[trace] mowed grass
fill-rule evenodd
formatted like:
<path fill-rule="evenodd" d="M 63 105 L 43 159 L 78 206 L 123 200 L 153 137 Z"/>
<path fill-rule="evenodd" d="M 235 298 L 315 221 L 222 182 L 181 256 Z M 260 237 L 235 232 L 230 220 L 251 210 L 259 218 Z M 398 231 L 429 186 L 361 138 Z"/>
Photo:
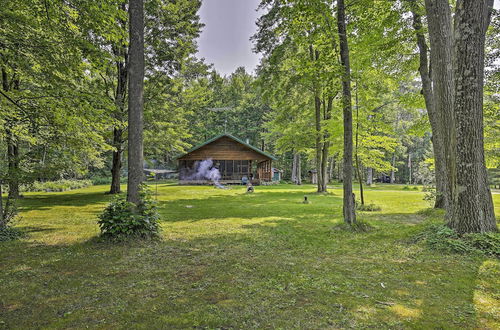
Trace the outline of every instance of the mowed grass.
<path fill-rule="evenodd" d="M 29 234 L 20 241 L 0 243 L 0 328 L 144 328 L 356 328 L 500 328 L 500 260 L 480 256 L 448 255 L 431 251 L 421 244 L 411 244 L 411 238 L 423 225 L 425 216 L 416 212 L 428 207 L 422 192 L 402 190 L 404 186 L 380 185 L 366 190 L 366 201 L 383 207 L 379 212 L 359 213 L 358 217 L 370 223 L 375 229 L 366 233 L 352 233 L 336 229 L 341 220 L 341 189 L 337 185 L 326 195 L 315 194 L 313 186 L 280 185 L 267 187 L 259 186 L 253 194 L 245 194 L 245 188 L 236 186 L 224 191 L 204 186 L 180 186 L 161 184 L 158 188 L 158 199 L 162 219 L 162 240 L 111 244 L 98 240 L 97 215 L 111 198 L 104 195 L 107 186 L 98 186 L 62 193 L 28 193 L 21 203 L 21 220 L 17 225 Z M 495 194 L 496 214 L 500 214 L 500 195 Z M 304 194 L 309 197 L 310 204 L 302 204 Z"/>

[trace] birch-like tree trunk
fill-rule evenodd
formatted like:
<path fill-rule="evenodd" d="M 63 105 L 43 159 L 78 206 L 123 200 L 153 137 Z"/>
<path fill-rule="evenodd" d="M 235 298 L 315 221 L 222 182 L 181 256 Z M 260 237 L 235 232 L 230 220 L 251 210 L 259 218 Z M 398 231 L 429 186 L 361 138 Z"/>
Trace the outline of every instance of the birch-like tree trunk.
<path fill-rule="evenodd" d="M 373 168 L 367 168 L 367 177 L 366 184 L 368 185 L 372 185 L 373 183 Z"/>
<path fill-rule="evenodd" d="M 390 174 L 390 183 L 393 184 L 395 183 L 395 172 L 396 158 L 396 152 L 394 152 L 392 156 L 392 168 Z M 384 175 L 385 177 L 385 174 Z"/>
<path fill-rule="evenodd" d="M 320 192 L 327 192 L 327 185 L 329 180 L 328 171 L 328 165 L 329 149 L 330 145 L 328 132 L 325 130 L 322 137 L 321 148 L 322 148 L 320 169 L 322 174 L 321 175 L 321 180 L 320 184 L 321 190 Z M 326 122 L 331 119 L 331 112 L 333 104 L 333 98 L 329 96 L 327 102 L 323 101 L 323 118 Z"/>
<path fill-rule="evenodd" d="M 300 153 L 296 153 L 297 161 L 297 174 L 296 172 L 297 180 L 297 185 L 301 185 L 302 184 L 301 169 L 301 158 Z"/>
<path fill-rule="evenodd" d="M 129 69 L 128 73 L 129 79 L 128 116 L 128 173 L 127 196 L 127 201 L 138 204 L 140 201 L 139 189 L 144 177 L 143 172 L 143 102 L 144 80 L 144 5 L 143 0 L 129 0 L 129 22 L 130 26 L 129 31 L 130 38 L 129 57 Z"/>
<path fill-rule="evenodd" d="M 300 153 L 296 152 L 294 152 L 293 157 L 292 176 L 292 181 L 294 184 L 301 185 L 301 166 L 300 161 L 301 163 Z"/>
<path fill-rule="evenodd" d="M 455 24 L 455 48 L 456 54 L 455 89 L 455 105 L 457 137 L 457 147 L 460 152 L 457 155 L 457 200 L 452 217 L 449 223 L 450 227 L 461 233 L 497 231 L 491 192 L 489 187 L 484 155 L 483 108 L 484 60 L 485 34 L 489 23 L 493 0 L 458 0 L 456 5 Z"/>
<path fill-rule="evenodd" d="M 335 162 L 335 157 L 330 157 L 329 167 L 328 174 L 329 180 L 333 180 L 334 176 Z"/>
<path fill-rule="evenodd" d="M 345 222 L 352 225 L 356 222 L 355 206 L 352 183 L 353 164 L 352 160 L 353 150 L 352 112 L 351 85 L 349 51 L 346 28 L 345 7 L 344 0 L 338 0 L 337 7 L 337 16 L 338 32 L 340 44 L 340 53 L 341 63 L 343 67 L 342 82 L 343 93 L 342 94 L 343 115 L 344 137 L 343 170 L 343 216 Z"/>
<path fill-rule="evenodd" d="M 316 157 L 317 183 L 317 192 L 322 192 L 322 172 L 321 168 L 322 162 L 322 154 L 321 131 L 321 101 L 319 96 L 315 96 L 315 121 L 316 137 L 315 141 Z"/>

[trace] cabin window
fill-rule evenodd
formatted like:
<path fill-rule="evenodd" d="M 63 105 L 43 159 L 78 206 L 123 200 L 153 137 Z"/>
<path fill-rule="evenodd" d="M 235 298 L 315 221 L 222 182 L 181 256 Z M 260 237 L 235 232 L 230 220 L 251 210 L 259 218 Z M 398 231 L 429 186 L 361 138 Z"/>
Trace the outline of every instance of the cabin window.
<path fill-rule="evenodd" d="M 229 160 L 224 162 L 226 163 L 226 173 L 230 174 L 233 173 L 234 168 L 233 165 L 233 161 Z"/>

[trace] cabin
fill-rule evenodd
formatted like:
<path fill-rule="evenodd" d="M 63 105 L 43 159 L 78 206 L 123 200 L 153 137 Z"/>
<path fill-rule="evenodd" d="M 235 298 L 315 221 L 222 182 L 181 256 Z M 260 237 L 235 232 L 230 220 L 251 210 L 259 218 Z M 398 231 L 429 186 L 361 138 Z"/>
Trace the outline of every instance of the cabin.
<path fill-rule="evenodd" d="M 271 182 L 273 177 L 273 172 L 272 161 L 277 159 L 274 156 L 259 149 L 229 134 L 222 134 L 192 148 L 185 154 L 177 158 L 179 173 L 179 184 L 210 184 L 213 182 L 208 177 L 204 178 L 195 175 L 199 169 L 201 163 L 206 160 L 211 160 L 210 167 L 218 169 L 220 176 L 219 183 L 224 184 L 243 184 L 249 182 L 256 185 L 266 182 Z"/>

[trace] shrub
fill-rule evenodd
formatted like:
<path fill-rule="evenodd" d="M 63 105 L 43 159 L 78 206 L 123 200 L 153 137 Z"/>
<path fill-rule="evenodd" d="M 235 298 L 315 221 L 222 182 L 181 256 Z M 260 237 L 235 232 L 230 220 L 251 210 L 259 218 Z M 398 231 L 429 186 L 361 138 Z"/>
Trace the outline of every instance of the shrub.
<path fill-rule="evenodd" d="M 402 190 L 409 191 L 418 191 L 418 187 L 414 186 L 409 186 L 407 185 L 403 187 Z"/>
<path fill-rule="evenodd" d="M 361 211 L 369 212 L 376 211 L 381 211 L 382 209 L 381 207 L 373 203 L 367 204 L 356 203 L 356 210 Z"/>
<path fill-rule="evenodd" d="M 21 191 L 37 192 L 61 192 L 76 189 L 84 188 L 93 184 L 90 180 L 68 180 L 62 179 L 62 180 L 42 182 L 36 181 L 29 185 L 23 185 Z"/>
<path fill-rule="evenodd" d="M 443 224 L 433 224 L 426 226 L 425 229 L 414 237 L 415 241 L 423 241 L 432 249 L 449 253 L 458 253 L 462 254 L 477 253 L 499 257 L 500 257 L 500 233 L 477 233 L 460 235 L 452 229 Z"/>
<path fill-rule="evenodd" d="M 133 203 L 127 202 L 124 195 L 117 196 L 105 209 L 99 216 L 99 224 L 101 232 L 101 236 L 107 238 L 115 240 L 123 240 L 130 237 L 147 238 L 151 238 L 157 236 L 160 230 L 159 217 L 155 201 L 153 200 L 152 195 L 147 186 L 143 185 L 140 192 L 141 196 L 141 201 L 137 206 Z"/>
<path fill-rule="evenodd" d="M 436 199 L 438 196 L 438 194 L 435 187 L 433 186 L 424 186 L 422 190 L 424 192 L 425 192 L 423 200 L 428 202 L 430 206 L 433 206 L 435 203 Z"/>
<path fill-rule="evenodd" d="M 22 232 L 18 229 L 11 226 L 16 222 L 19 221 L 18 212 L 17 206 L 15 202 L 11 200 L 8 209 L 3 209 L 3 218 L 0 222 L 0 242 L 5 241 L 17 239 L 22 236 Z"/>
<path fill-rule="evenodd" d="M 91 177 L 90 180 L 91 180 L 93 185 L 110 185 L 112 181 L 112 178 L 108 176 L 106 177 L 94 176 L 96 177 Z M 121 177 L 120 180 L 121 183 L 126 183 L 127 181 L 127 177 Z"/>
<path fill-rule="evenodd" d="M 15 240 L 21 237 L 22 237 L 22 232 L 17 228 L 16 228 L 9 226 L 3 226 L 5 227 L 0 227 L 0 242 L 6 241 Z"/>

